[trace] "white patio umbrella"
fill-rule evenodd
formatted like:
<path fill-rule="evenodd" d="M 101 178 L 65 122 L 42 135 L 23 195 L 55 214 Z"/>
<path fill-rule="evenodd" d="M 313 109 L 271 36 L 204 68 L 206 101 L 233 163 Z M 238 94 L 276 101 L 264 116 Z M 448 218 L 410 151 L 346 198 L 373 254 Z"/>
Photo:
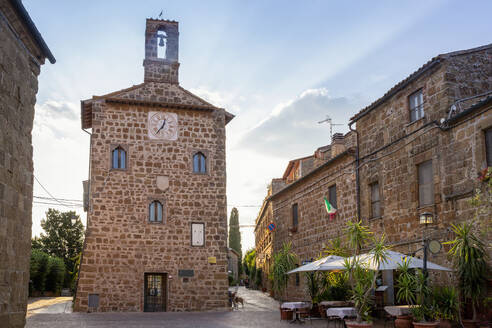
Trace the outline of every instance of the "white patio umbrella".
<path fill-rule="evenodd" d="M 387 251 L 387 261 L 379 264 L 379 270 L 394 270 L 398 269 L 398 265 L 403 263 L 405 257 L 409 263 L 409 268 L 423 268 L 423 260 L 410 256 L 405 255 L 401 253 L 393 251 Z M 366 253 L 360 255 L 357 257 L 362 266 L 366 267 L 367 269 L 374 270 L 378 269 L 376 265 L 373 260 L 373 255 L 370 253 Z M 341 270 L 345 268 L 344 264 L 345 262 L 342 258 L 342 260 L 331 261 L 320 266 L 319 271 Z M 427 261 L 427 269 L 431 270 L 452 271 L 452 269 L 447 268 L 431 262 Z M 351 257 L 346 260 L 352 261 L 355 257 Z"/>
<path fill-rule="evenodd" d="M 295 269 L 288 272 L 286 273 L 289 274 L 299 272 L 306 272 L 319 271 L 319 268 L 324 264 L 328 263 L 332 261 L 343 260 L 343 257 L 334 255 L 330 255 L 328 256 L 323 258 L 309 263 L 299 267 Z"/>

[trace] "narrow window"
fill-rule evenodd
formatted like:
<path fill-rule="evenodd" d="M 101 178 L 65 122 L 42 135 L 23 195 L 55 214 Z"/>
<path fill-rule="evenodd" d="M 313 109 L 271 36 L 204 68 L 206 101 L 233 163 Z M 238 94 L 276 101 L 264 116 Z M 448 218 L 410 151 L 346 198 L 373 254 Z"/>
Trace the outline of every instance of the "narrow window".
<path fill-rule="evenodd" d="M 192 246 L 203 246 L 205 245 L 204 240 L 205 236 L 204 223 L 192 223 L 191 228 L 191 242 Z"/>
<path fill-rule="evenodd" d="M 410 121 L 413 122 L 420 119 L 424 117 L 423 96 L 422 90 L 419 90 L 409 96 Z"/>
<path fill-rule="evenodd" d="M 434 203 L 434 189 L 433 180 L 432 163 L 431 159 L 418 165 L 418 175 L 419 197 L 419 207 L 429 205 Z"/>
<path fill-rule="evenodd" d="M 200 152 L 198 152 L 193 155 L 193 172 L 196 173 L 205 173 L 207 172 L 206 163 L 206 158 L 204 154 Z"/>
<path fill-rule="evenodd" d="M 336 186 L 337 185 L 333 185 L 331 186 L 330 186 L 328 191 L 329 195 L 329 201 L 332 206 L 336 209 L 338 209 L 337 203 Z"/>
<path fill-rule="evenodd" d="M 298 225 L 298 205 L 297 203 L 292 205 L 292 223 L 294 228 L 296 228 Z"/>
<path fill-rule="evenodd" d="M 380 183 L 376 182 L 370 185 L 371 197 L 371 216 L 374 218 L 380 217 L 381 215 L 380 195 L 379 184 Z"/>
<path fill-rule="evenodd" d="M 112 150 L 112 168 L 115 169 L 126 169 L 126 151 L 120 146 L 119 146 Z"/>
<path fill-rule="evenodd" d="M 489 167 L 492 167 L 492 128 L 490 128 L 485 131 L 486 155 L 487 166 Z"/>
<path fill-rule="evenodd" d="M 160 201 L 155 200 L 157 201 L 152 201 L 149 206 L 149 221 L 152 222 L 162 222 L 163 212 L 163 207 Z"/>

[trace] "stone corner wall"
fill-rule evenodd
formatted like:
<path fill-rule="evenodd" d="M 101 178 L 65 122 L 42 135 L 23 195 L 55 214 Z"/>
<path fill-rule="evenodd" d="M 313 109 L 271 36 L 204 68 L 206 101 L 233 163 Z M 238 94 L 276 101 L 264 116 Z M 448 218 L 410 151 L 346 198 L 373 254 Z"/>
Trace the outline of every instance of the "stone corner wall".
<path fill-rule="evenodd" d="M 41 71 L 39 66 L 42 62 L 37 63 L 30 57 L 37 54 L 28 53 L 29 49 L 33 52 L 31 36 L 25 34 L 22 24 L 13 10 L 6 1 L 0 1 L 0 15 L 7 17 L 8 23 L 0 18 L 0 327 L 24 327 L 27 307 L 31 237 L 31 219 L 33 191 L 33 168 L 31 134 L 34 116 L 34 108 L 38 86 L 37 77 Z M 11 26 L 28 44 L 22 44 L 14 35 L 7 24 Z"/>

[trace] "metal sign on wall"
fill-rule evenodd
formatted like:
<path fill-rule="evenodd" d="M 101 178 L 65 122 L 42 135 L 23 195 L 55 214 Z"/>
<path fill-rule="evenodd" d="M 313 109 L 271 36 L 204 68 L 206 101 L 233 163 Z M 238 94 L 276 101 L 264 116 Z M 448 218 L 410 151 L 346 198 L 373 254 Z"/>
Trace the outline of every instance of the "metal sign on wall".
<path fill-rule="evenodd" d="M 178 270 L 178 276 L 181 277 L 193 277 L 194 275 L 194 270 L 186 270 L 180 269 L 182 270 Z"/>

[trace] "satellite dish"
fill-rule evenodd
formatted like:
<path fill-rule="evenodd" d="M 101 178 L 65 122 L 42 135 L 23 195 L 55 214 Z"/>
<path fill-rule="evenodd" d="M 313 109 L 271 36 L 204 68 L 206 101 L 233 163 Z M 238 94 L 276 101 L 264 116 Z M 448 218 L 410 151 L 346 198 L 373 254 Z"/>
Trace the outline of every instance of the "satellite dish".
<path fill-rule="evenodd" d="M 428 245 L 429 250 L 432 254 L 436 254 L 441 250 L 442 246 L 440 242 L 435 240 L 431 240 Z"/>

